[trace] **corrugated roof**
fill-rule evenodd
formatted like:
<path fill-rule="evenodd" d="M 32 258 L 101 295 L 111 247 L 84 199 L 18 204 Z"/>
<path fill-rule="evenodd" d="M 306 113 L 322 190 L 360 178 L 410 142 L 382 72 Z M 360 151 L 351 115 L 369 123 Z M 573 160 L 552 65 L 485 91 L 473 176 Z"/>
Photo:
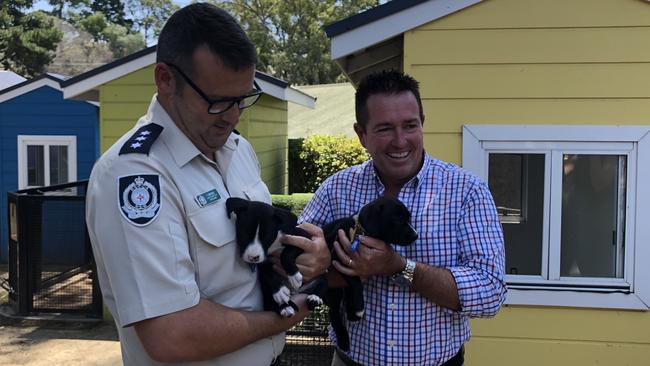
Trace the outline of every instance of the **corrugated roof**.
<path fill-rule="evenodd" d="M 332 135 L 343 134 L 349 136 L 356 136 L 353 129 L 353 125 L 355 121 L 354 103 L 355 89 L 350 83 L 341 83 L 337 84 L 327 84 L 296 87 L 300 90 L 316 98 L 316 105 L 314 109 L 307 108 L 296 104 L 289 104 L 288 109 L 288 121 L 289 119 L 288 134 L 288 138 L 303 138 L 313 134 L 323 134 Z"/>

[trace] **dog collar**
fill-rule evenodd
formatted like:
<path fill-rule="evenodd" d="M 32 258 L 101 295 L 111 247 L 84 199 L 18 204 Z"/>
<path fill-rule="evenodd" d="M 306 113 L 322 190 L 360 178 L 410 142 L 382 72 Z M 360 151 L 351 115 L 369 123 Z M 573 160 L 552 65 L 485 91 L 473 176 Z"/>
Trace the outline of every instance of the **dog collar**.
<path fill-rule="evenodd" d="M 360 244 L 359 238 L 359 235 L 366 235 L 366 233 L 360 223 L 358 214 L 355 214 L 353 217 L 355 223 L 352 235 L 351 249 L 353 253 L 357 251 Z"/>

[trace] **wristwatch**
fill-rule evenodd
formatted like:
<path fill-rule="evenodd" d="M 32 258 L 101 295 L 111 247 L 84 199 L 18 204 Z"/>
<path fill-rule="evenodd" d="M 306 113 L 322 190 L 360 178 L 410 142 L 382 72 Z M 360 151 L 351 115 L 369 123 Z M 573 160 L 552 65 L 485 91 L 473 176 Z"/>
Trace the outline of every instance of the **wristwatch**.
<path fill-rule="evenodd" d="M 393 283 L 401 287 L 409 287 L 413 285 L 414 274 L 416 266 L 416 262 L 413 261 L 407 258 L 405 267 L 402 271 L 391 276 L 391 279 Z"/>

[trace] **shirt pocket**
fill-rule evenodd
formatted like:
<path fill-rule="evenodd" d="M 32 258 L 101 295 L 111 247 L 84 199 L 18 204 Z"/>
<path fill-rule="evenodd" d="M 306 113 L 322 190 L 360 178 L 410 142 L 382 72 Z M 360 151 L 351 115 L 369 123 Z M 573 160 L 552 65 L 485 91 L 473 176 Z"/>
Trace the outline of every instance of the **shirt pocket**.
<path fill-rule="evenodd" d="M 271 204 L 270 193 L 265 183 L 261 180 L 257 180 L 256 182 L 250 185 L 243 189 L 243 192 L 247 199 L 253 201 L 258 201 L 268 203 L 266 204 Z"/>
<path fill-rule="evenodd" d="M 190 215 L 190 221 L 199 238 L 206 243 L 216 247 L 220 247 L 235 241 L 235 227 L 234 220 L 229 219 L 226 209 L 225 200 L 205 207 L 198 210 Z"/>
<path fill-rule="evenodd" d="M 202 294 L 214 300 L 220 300 L 218 294 L 226 292 L 234 286 L 239 285 L 233 274 L 241 270 L 239 263 L 234 220 L 227 217 L 225 200 L 200 209 L 194 213 L 190 214 L 189 220 L 197 238 L 195 245 L 196 254 L 195 259 L 197 281 Z"/>

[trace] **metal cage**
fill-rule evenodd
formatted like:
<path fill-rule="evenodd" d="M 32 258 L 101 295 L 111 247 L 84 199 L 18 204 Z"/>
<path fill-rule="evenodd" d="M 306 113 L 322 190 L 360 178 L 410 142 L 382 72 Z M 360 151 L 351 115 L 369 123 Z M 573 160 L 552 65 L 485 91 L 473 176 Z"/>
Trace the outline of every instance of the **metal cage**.
<path fill-rule="evenodd" d="M 101 318 L 103 306 L 96 270 L 85 222 L 85 196 L 87 180 L 59 185 L 22 190 L 8 193 L 9 248 L 9 303 L 16 315 L 23 316 L 45 313 L 77 314 L 92 318 Z"/>

